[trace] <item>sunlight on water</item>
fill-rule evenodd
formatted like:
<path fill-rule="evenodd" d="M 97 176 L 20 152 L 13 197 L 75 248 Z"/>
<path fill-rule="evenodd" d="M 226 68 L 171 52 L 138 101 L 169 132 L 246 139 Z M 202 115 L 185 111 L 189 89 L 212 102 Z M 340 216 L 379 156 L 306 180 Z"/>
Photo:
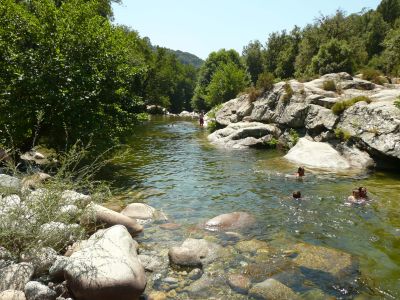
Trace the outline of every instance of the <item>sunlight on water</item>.
<path fill-rule="evenodd" d="M 181 231 L 168 238 L 177 241 L 183 240 L 195 225 L 219 214 L 235 211 L 249 211 L 257 217 L 257 226 L 246 233 L 246 239 L 255 238 L 269 242 L 276 248 L 285 249 L 290 242 L 302 242 L 334 248 L 352 254 L 358 258 L 358 266 L 351 284 L 337 285 L 319 284 L 325 293 L 340 298 L 352 298 L 358 294 L 364 299 L 379 298 L 395 299 L 400 297 L 400 254 L 399 250 L 400 242 L 400 174 L 378 172 L 370 174 L 333 174 L 307 170 L 307 177 L 302 182 L 286 176 L 294 173 L 297 167 L 284 160 L 281 152 L 261 150 L 227 150 L 210 145 L 206 138 L 207 132 L 191 120 L 156 118 L 143 125 L 131 139 L 132 155 L 117 164 L 118 169 L 112 174 L 117 186 L 133 196 L 125 202 L 143 201 L 165 212 L 173 222 L 183 224 Z M 345 205 L 345 200 L 354 187 L 366 186 L 372 199 L 366 206 L 355 207 Z M 293 288 L 301 293 L 306 289 L 293 279 L 298 275 L 293 275 L 291 279 L 283 278 Z M 300 202 L 294 202 L 290 197 L 294 190 L 300 190 L 305 198 Z M 156 236 L 143 239 L 154 242 L 165 237 Z"/>

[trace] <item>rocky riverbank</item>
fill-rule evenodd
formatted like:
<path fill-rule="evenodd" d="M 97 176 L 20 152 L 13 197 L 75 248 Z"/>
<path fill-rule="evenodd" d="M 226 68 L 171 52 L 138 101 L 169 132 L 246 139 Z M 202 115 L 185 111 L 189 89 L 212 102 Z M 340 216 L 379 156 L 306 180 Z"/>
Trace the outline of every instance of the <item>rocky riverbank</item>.
<path fill-rule="evenodd" d="M 30 245 L 30 251 L 21 253 L 17 257 L 11 245 L 0 248 L 0 299 L 56 300 L 117 299 L 224 299 L 296 299 L 302 297 L 313 299 L 323 299 L 330 296 L 322 292 L 333 284 L 346 288 L 359 276 L 357 258 L 347 253 L 329 248 L 299 242 L 288 237 L 278 235 L 267 242 L 247 237 L 245 231 L 258 224 L 255 216 L 246 212 L 229 212 L 204 221 L 196 226 L 172 223 L 165 214 L 150 206 L 142 203 L 132 203 L 116 211 L 106 208 L 109 204 L 101 205 L 94 203 L 95 195 L 88 195 L 65 189 L 58 196 L 39 183 L 50 178 L 41 174 L 36 174 L 37 181 L 26 186 L 28 180 L 0 174 L 1 199 L 0 224 L 3 229 L 17 225 L 20 230 L 34 229 L 41 218 L 33 206 L 48 202 L 47 197 L 55 197 L 55 211 L 77 216 L 64 223 L 52 221 L 40 225 L 41 236 L 37 237 L 35 245 Z M 55 246 L 61 241 L 71 246 L 60 249 Z M 277 247 L 274 241 L 283 239 L 284 243 Z M 92 232 L 88 238 L 78 232 Z M 21 214 L 15 219 L 16 211 Z"/>
<path fill-rule="evenodd" d="M 279 145 L 283 147 L 292 148 L 300 136 L 304 138 L 286 158 L 297 163 L 301 163 L 294 158 L 301 155 L 313 158 L 302 163 L 317 168 L 331 168 L 343 170 L 354 168 L 368 168 L 386 161 L 400 163 L 400 109 L 394 105 L 394 101 L 400 97 L 400 84 L 386 84 L 382 86 L 350 75 L 346 73 L 326 74 L 318 79 L 303 83 L 296 80 L 292 80 L 275 84 L 272 90 L 266 92 L 252 102 L 249 95 L 243 95 L 224 104 L 221 109 L 216 112 L 215 121 L 220 129 L 210 135 L 209 140 L 213 143 L 229 148 L 264 147 L 272 147 Z M 310 156 L 310 151 L 322 146 L 326 151 L 314 151 Z M 342 109 L 338 108 L 338 103 L 342 105 Z"/>

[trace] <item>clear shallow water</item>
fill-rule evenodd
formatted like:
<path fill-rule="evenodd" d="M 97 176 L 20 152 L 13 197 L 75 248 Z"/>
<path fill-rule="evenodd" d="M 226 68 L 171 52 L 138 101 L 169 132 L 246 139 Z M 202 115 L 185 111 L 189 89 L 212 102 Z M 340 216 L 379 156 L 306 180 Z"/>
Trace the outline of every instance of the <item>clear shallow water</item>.
<path fill-rule="evenodd" d="M 246 211 L 256 215 L 258 226 L 244 233 L 245 239 L 254 238 L 268 242 L 278 248 L 283 247 L 288 240 L 335 248 L 355 255 L 359 261 L 358 272 L 352 290 L 322 284 L 324 293 L 340 298 L 353 298 L 357 295 L 366 297 L 359 299 L 381 298 L 400 299 L 400 196 L 400 174 L 378 172 L 363 176 L 308 173 L 305 181 L 298 181 L 284 176 L 295 172 L 297 167 L 283 160 L 281 152 L 261 150 L 234 150 L 220 149 L 208 143 L 206 131 L 198 127 L 196 121 L 158 117 L 138 128 L 130 143 L 132 155 L 117 163 L 119 169 L 113 175 L 115 185 L 132 197 L 126 197 L 125 202 L 142 201 L 164 211 L 173 222 L 183 225 L 181 229 L 169 235 L 164 231 L 157 235 L 155 228 L 149 230 L 141 240 L 159 245 L 168 241 L 183 241 L 185 237 L 193 236 L 196 224 L 220 214 L 235 211 Z M 366 185 L 373 200 L 365 207 L 350 207 L 343 204 L 353 188 Z M 291 201 L 291 192 L 300 190 L 305 199 L 299 203 Z"/>

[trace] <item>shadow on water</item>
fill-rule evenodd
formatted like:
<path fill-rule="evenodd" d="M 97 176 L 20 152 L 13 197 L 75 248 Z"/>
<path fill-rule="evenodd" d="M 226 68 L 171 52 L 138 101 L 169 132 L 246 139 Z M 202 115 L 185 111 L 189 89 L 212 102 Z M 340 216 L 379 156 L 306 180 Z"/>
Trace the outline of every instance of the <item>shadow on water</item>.
<path fill-rule="evenodd" d="M 341 250 L 358 258 L 358 273 L 352 277 L 357 283 L 333 284 L 332 275 L 302 268 L 298 278 L 304 277 L 309 284 L 322 288 L 327 295 L 350 300 L 355 294 L 392 299 L 400 297 L 400 251 L 400 204 L 398 193 L 400 189 L 400 174 L 381 172 L 369 174 L 342 174 L 324 173 L 307 170 L 307 176 L 302 182 L 286 175 L 295 173 L 297 166 L 285 161 L 281 152 L 260 150 L 228 150 L 213 146 L 206 140 L 207 130 L 198 127 L 194 120 L 171 119 L 166 117 L 157 117 L 139 127 L 129 143 L 132 154 L 116 164 L 116 168 L 111 170 L 110 175 L 115 181 L 115 186 L 133 197 L 126 202 L 143 201 L 162 210 L 175 222 L 183 224 L 181 231 L 174 234 L 174 240 L 184 239 L 191 227 L 218 214 L 236 211 L 249 211 L 257 217 L 257 226 L 244 234 L 247 239 L 254 238 L 269 242 L 276 248 L 284 249 L 289 239 Z M 350 207 L 344 204 L 351 191 L 358 186 L 366 186 L 372 199 L 366 206 Z M 301 191 L 304 199 L 300 202 L 292 200 L 291 193 L 297 190 Z M 304 281 L 301 288 L 289 283 L 296 291 L 304 292 Z"/>

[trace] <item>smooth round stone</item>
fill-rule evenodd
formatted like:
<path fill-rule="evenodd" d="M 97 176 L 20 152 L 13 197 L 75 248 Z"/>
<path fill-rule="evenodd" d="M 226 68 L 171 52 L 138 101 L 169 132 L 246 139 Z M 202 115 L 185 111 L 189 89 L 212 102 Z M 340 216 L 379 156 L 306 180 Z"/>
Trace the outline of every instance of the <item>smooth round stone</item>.
<path fill-rule="evenodd" d="M 175 230 L 181 227 L 181 225 L 180 224 L 172 223 L 164 223 L 166 224 L 162 224 L 159 226 L 161 229 L 170 230 Z"/>
<path fill-rule="evenodd" d="M 167 298 L 167 294 L 163 292 L 152 292 L 150 295 L 149 293 L 148 300 L 166 300 Z"/>
<path fill-rule="evenodd" d="M 233 290 L 246 295 L 251 285 L 250 279 L 248 277 L 238 274 L 233 274 L 228 276 L 228 283 L 229 285 Z"/>

